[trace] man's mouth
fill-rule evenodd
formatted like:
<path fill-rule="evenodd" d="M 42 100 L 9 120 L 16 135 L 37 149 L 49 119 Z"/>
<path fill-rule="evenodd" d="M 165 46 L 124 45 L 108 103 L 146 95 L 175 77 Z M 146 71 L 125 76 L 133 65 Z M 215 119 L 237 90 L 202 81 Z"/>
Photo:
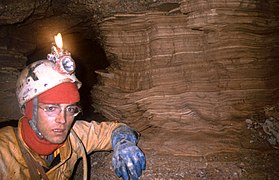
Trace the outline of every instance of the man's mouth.
<path fill-rule="evenodd" d="M 65 132 L 65 129 L 53 129 L 53 132 L 60 134 Z"/>

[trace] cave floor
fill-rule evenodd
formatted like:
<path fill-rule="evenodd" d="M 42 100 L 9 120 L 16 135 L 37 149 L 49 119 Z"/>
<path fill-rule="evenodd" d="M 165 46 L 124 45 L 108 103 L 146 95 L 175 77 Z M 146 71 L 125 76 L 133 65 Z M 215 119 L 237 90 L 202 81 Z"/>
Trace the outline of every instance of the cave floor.
<path fill-rule="evenodd" d="M 271 145 L 267 136 L 261 128 L 254 126 L 248 129 L 245 123 L 242 123 L 237 132 L 234 128 L 235 135 L 230 131 L 225 131 L 219 137 L 210 132 L 204 133 L 198 132 L 193 135 L 184 130 L 168 130 L 156 127 L 151 127 L 141 132 L 141 139 L 138 146 L 143 150 L 146 156 L 147 164 L 146 169 L 140 179 L 147 180 L 181 180 L 228 179 L 263 180 L 279 180 L 279 149 L 278 145 Z M 88 163 L 90 168 L 89 173 L 89 179 L 100 180 L 111 180 L 118 179 L 114 173 L 111 166 L 112 152 L 95 152 L 88 156 Z M 83 164 L 81 159 L 77 164 L 75 171 L 71 179 L 76 180 L 82 179 L 83 175 Z M 12 121 L 1 123 L 2 126 L 11 125 L 16 126 L 18 121 Z M 231 125 L 235 128 L 235 123 Z"/>
<path fill-rule="evenodd" d="M 189 179 L 226 179 L 271 180 L 279 179 L 279 152 L 278 148 L 269 144 L 263 136 L 262 132 L 247 130 L 246 126 L 243 126 L 240 137 L 239 148 L 233 148 L 229 145 L 224 144 L 223 149 L 216 151 L 216 149 L 205 149 L 209 152 L 202 151 L 198 152 L 189 152 L 195 149 L 186 150 L 187 146 L 183 146 L 180 140 L 184 140 L 184 144 L 189 144 L 189 138 L 186 142 L 183 138 L 186 134 L 186 131 L 177 132 L 175 133 L 156 128 L 149 128 L 147 131 L 143 132 L 139 145 L 145 153 L 147 160 L 147 167 L 140 179 L 155 180 L 184 179 L 188 180 Z M 111 163 L 112 153 L 108 152 L 95 152 L 88 157 L 91 168 L 89 177 L 96 180 L 113 179 L 118 179 L 115 175 L 111 167 Z M 196 144 L 197 148 L 201 143 L 201 148 L 208 143 L 208 139 L 201 132 L 200 134 L 201 138 L 195 137 L 190 144 Z M 77 165 L 73 179 L 80 179 L 82 176 L 82 165 L 81 160 Z M 168 140 L 171 139 L 171 144 Z"/>

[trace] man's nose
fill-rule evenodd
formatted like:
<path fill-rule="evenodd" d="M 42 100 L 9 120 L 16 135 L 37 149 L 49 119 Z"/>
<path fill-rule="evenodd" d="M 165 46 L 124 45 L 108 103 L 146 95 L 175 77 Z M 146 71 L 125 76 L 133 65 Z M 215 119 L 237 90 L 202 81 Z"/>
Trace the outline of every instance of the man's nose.
<path fill-rule="evenodd" d="M 65 109 L 62 109 L 59 114 L 58 114 L 56 118 L 56 122 L 59 123 L 63 124 L 66 123 L 66 116 Z"/>

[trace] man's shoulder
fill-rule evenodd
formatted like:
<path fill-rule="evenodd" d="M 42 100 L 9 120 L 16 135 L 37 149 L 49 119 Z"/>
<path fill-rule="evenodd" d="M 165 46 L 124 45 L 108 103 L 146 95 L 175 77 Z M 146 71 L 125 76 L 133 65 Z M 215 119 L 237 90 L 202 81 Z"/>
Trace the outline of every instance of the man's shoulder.
<path fill-rule="evenodd" d="M 4 127 L 0 129 L 0 146 L 3 146 L 5 144 L 14 143 L 16 141 L 15 136 L 15 132 L 16 128 L 11 126 L 6 126 L 8 127 Z"/>
<path fill-rule="evenodd" d="M 5 126 L 7 127 L 0 128 L 0 136 L 4 136 L 9 135 L 12 133 L 14 134 L 15 133 L 15 129 L 17 128 L 10 126 Z"/>

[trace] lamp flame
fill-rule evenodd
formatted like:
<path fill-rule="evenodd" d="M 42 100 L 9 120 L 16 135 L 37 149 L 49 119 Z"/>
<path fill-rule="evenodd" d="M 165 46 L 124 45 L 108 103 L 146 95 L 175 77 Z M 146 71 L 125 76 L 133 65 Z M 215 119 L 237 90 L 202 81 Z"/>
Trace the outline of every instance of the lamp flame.
<path fill-rule="evenodd" d="M 63 49 L 63 44 L 62 37 L 61 33 L 58 33 L 58 34 L 54 36 L 55 44 L 53 42 L 51 49 L 51 53 L 47 55 L 47 59 L 55 63 L 56 65 L 56 70 L 61 73 L 71 74 L 74 72 L 75 68 L 75 63 L 73 59 L 71 57 L 71 53 L 66 50 Z"/>
<path fill-rule="evenodd" d="M 55 37 L 54 35 L 55 41 L 55 42 L 58 48 L 62 49 L 63 45 L 63 42 L 61 33 L 58 33 Z"/>

